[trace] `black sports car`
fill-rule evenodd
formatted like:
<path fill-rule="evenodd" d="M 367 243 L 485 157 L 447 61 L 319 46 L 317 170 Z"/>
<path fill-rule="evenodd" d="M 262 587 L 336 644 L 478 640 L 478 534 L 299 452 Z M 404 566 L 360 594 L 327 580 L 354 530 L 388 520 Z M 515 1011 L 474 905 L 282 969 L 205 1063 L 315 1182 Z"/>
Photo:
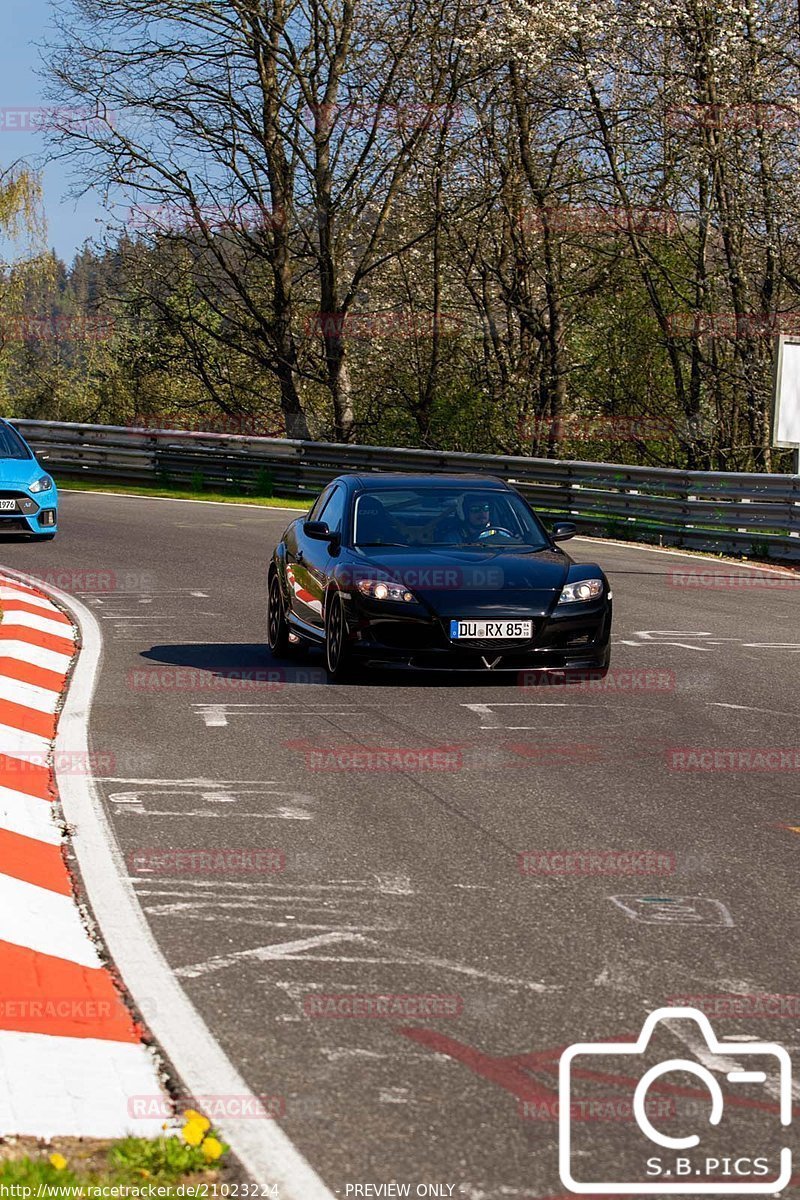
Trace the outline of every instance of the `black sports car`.
<path fill-rule="evenodd" d="M 405 663 L 415 667 L 452 670 L 541 670 L 567 673 L 608 670 L 612 608 L 608 581 L 597 564 L 577 564 L 556 544 L 575 535 L 575 525 L 563 521 L 548 532 L 525 500 L 504 481 L 487 477 L 369 474 L 339 476 L 323 491 L 308 514 L 289 524 L 270 562 L 268 578 L 268 635 L 270 650 L 279 657 L 300 643 L 323 646 L 330 677 L 340 679 L 356 663 Z"/>

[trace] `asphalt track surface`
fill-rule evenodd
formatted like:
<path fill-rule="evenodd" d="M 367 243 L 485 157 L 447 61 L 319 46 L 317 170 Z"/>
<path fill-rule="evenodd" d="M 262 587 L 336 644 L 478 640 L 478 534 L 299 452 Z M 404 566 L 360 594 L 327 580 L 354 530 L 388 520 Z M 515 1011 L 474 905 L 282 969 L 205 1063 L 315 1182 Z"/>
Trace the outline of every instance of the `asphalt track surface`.
<path fill-rule="evenodd" d="M 755 1015 L 736 1018 L 721 1000 L 713 1024 L 721 1037 L 773 1039 L 793 1051 L 800 1043 L 800 1009 L 788 998 L 783 1018 L 765 1017 L 759 996 L 797 997 L 799 778 L 796 758 L 764 753 L 798 748 L 800 626 L 797 584 L 734 566 L 713 566 L 729 580 L 711 589 L 682 585 L 680 576 L 714 564 L 680 555 L 576 539 L 568 548 L 575 559 L 601 563 L 615 591 L 612 688 L 525 687 L 500 677 L 440 678 L 385 671 L 348 685 L 329 686 L 315 657 L 275 664 L 265 647 L 265 581 L 268 558 L 291 512 L 74 493 L 63 495 L 62 532 L 50 545 L 3 544 L 2 564 L 51 579 L 91 607 L 101 624 L 105 651 L 90 731 L 104 797 L 154 936 L 207 1025 L 256 1094 L 271 1097 L 287 1134 L 336 1195 L 371 1195 L 355 1185 L 439 1185 L 440 1194 L 479 1200 L 560 1195 L 555 1062 L 565 1045 L 636 1037 L 647 1014 L 679 997 L 754 997 Z M 618 1182 L 632 1129 L 621 1105 L 626 1085 L 598 1076 L 581 1082 L 584 1178 Z M 777 1119 L 775 1080 L 762 1087 L 738 1084 L 750 1098 L 727 1109 L 729 1151 L 760 1150 Z M 332 1017 L 323 996 L 446 996 L 443 1013 L 380 1016 Z M 275 850 L 256 873 L 158 857 L 176 851 L 223 851 Z M 639 855 L 612 874 L 579 858 L 543 859 L 542 854 L 632 850 Z M 692 1058 L 699 1048 L 691 1022 L 665 1030 L 663 1053 Z M 281 671 L 273 683 L 243 691 L 229 673 Z M 674 1135 L 692 1133 L 706 1114 L 691 1118 L 667 1112 Z M 693 1102 L 686 1087 L 664 1103 Z"/>

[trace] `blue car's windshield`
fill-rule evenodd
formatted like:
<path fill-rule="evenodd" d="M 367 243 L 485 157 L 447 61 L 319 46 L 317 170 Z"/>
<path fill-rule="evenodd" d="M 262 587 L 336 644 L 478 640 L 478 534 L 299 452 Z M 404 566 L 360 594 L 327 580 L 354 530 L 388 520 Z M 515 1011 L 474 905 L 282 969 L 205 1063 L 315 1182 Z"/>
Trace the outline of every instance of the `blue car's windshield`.
<path fill-rule="evenodd" d="M 478 485 L 464 489 L 437 487 L 411 487 L 383 488 L 361 493 L 355 504 L 353 542 L 359 546 L 391 545 L 412 548 L 440 547 L 543 549 L 549 544 L 543 528 L 522 499 L 515 493 L 482 488 Z"/>
<path fill-rule="evenodd" d="M 0 459 L 16 459 L 21 460 L 30 459 L 32 456 L 25 444 L 12 428 L 6 424 L 0 421 Z"/>

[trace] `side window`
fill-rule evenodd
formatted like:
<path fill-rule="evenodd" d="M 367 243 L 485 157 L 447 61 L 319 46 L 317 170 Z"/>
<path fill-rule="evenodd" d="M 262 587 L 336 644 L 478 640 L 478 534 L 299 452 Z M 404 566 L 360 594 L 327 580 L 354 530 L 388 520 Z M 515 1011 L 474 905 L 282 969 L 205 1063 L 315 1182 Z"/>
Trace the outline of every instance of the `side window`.
<path fill-rule="evenodd" d="M 331 532 L 342 534 L 347 500 L 347 493 L 343 487 L 336 487 L 321 513 L 320 519 L 326 522 Z"/>
<path fill-rule="evenodd" d="M 317 499 L 307 516 L 305 521 L 317 521 L 321 519 L 321 514 L 333 490 L 330 484 L 321 494 Z"/>

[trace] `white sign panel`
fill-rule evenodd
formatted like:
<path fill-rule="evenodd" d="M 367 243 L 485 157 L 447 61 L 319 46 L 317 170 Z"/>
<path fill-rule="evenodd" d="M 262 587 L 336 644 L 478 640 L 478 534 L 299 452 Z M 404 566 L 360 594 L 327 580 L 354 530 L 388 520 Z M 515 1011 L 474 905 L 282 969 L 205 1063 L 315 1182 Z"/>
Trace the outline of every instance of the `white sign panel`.
<path fill-rule="evenodd" d="M 800 340 L 780 336 L 776 350 L 775 394 L 773 425 L 773 445 L 777 448 L 800 448 Z"/>

